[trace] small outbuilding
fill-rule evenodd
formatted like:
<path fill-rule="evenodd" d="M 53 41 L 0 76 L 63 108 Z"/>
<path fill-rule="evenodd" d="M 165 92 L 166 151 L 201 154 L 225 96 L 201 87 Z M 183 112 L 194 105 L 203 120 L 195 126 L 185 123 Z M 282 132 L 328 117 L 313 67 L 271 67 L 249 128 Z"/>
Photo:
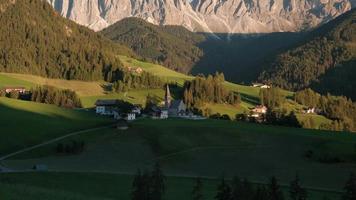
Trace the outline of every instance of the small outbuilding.
<path fill-rule="evenodd" d="M 38 164 L 33 166 L 33 170 L 40 171 L 48 171 L 48 169 L 47 165 L 42 164 Z"/>
<path fill-rule="evenodd" d="M 122 130 L 126 130 L 130 127 L 129 126 L 126 120 L 119 120 L 117 123 L 116 127 L 118 128 L 116 129 Z"/>

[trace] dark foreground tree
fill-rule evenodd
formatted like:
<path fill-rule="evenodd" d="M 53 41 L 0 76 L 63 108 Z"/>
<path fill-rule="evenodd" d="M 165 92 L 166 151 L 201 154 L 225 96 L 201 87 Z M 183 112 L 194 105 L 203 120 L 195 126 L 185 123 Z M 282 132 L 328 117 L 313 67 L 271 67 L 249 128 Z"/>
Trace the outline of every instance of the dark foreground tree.
<path fill-rule="evenodd" d="M 301 187 L 300 182 L 299 176 L 297 173 L 296 176 L 294 180 L 290 182 L 290 189 L 289 194 L 290 192 L 290 198 L 293 200 L 306 200 L 307 198 L 307 191 L 303 188 Z"/>
<path fill-rule="evenodd" d="M 273 176 L 270 180 L 270 182 L 268 188 L 268 199 L 271 200 L 284 200 L 284 196 L 282 191 L 281 190 L 277 180 L 276 177 Z"/>
<path fill-rule="evenodd" d="M 344 193 L 342 197 L 342 200 L 356 200 L 356 178 L 355 174 L 352 173 L 350 176 L 350 177 L 346 183 L 344 187 Z"/>
<path fill-rule="evenodd" d="M 230 187 L 226 182 L 224 178 L 222 178 L 221 182 L 218 186 L 217 191 L 217 193 L 215 197 L 216 200 L 231 200 L 231 189 Z"/>
<path fill-rule="evenodd" d="M 201 179 L 199 178 L 197 178 L 196 181 L 195 187 L 194 185 L 191 195 L 192 196 L 192 200 L 202 200 L 204 199 L 203 194 L 203 184 Z"/>
<path fill-rule="evenodd" d="M 160 200 L 162 199 L 166 189 L 165 184 L 165 179 L 166 179 L 161 169 L 161 167 L 159 163 L 157 162 L 155 165 L 154 170 L 152 171 L 150 184 L 151 186 L 150 199 L 155 200 Z"/>
<path fill-rule="evenodd" d="M 143 176 L 141 172 L 139 169 L 135 177 L 132 185 L 133 189 L 131 195 L 131 199 L 134 200 L 147 200 L 149 199 L 147 193 L 145 192 L 146 184 L 147 184 L 144 179 L 144 174 Z"/>

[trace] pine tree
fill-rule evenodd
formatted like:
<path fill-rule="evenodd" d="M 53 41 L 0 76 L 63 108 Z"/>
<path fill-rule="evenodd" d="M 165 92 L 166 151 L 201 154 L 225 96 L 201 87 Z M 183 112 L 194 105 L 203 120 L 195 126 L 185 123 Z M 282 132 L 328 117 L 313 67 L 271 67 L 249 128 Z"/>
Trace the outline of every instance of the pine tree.
<path fill-rule="evenodd" d="M 297 173 L 296 176 L 294 180 L 290 183 L 290 189 L 289 194 L 290 192 L 290 198 L 293 200 L 306 200 L 307 198 L 307 191 L 303 188 L 301 187 L 300 182 L 299 176 Z"/>
<path fill-rule="evenodd" d="M 253 200 L 266 200 L 267 198 L 267 192 L 265 187 L 263 186 L 258 186 L 256 192 L 254 194 Z"/>
<path fill-rule="evenodd" d="M 165 177 L 161 169 L 161 167 L 159 163 L 157 162 L 155 165 L 153 172 L 152 170 L 150 185 L 151 186 L 150 197 L 153 200 L 159 200 L 163 199 L 163 196 L 165 192 Z"/>
<path fill-rule="evenodd" d="M 344 193 L 342 197 L 342 200 L 356 200 L 356 176 L 352 173 L 351 173 L 349 178 L 346 183 L 344 187 Z"/>
<path fill-rule="evenodd" d="M 278 182 L 277 179 L 273 176 L 270 180 L 270 182 L 268 188 L 268 199 L 271 200 L 284 200 L 284 196 L 281 190 L 279 184 L 278 186 Z"/>
<path fill-rule="evenodd" d="M 231 199 L 234 200 L 242 200 L 242 183 L 240 179 L 241 178 L 235 177 L 234 177 L 232 181 L 232 186 Z"/>
<path fill-rule="evenodd" d="M 197 178 L 196 181 L 196 183 L 193 189 L 191 194 L 192 196 L 192 200 L 202 200 L 204 199 L 203 194 L 203 184 L 201 179 L 199 178 Z"/>
<path fill-rule="evenodd" d="M 216 200 L 231 200 L 231 191 L 230 187 L 226 182 L 224 178 L 222 178 L 221 182 L 218 186 L 217 191 L 217 193 L 215 197 Z"/>

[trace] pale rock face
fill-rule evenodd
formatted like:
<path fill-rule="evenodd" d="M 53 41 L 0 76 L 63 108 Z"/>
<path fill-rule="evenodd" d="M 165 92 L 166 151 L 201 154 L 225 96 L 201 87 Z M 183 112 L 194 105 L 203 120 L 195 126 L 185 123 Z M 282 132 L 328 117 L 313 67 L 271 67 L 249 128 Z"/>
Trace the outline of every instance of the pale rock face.
<path fill-rule="evenodd" d="M 64 16 L 82 25 L 87 26 L 93 30 L 98 31 L 126 17 L 139 17 L 151 23 L 159 25 L 181 25 L 192 31 L 223 33 L 260 33 L 298 31 L 314 27 L 320 24 L 326 22 L 351 9 L 356 4 L 356 0 L 191 0 L 193 1 L 185 0 L 47 0 L 56 10 Z"/>

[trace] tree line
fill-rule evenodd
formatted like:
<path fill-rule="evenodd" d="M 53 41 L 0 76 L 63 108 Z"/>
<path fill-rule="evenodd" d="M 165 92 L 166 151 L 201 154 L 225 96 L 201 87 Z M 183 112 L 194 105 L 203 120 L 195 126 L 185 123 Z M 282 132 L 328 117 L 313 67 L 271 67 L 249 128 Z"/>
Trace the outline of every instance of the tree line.
<path fill-rule="evenodd" d="M 207 103 L 228 103 L 232 105 L 236 105 L 241 103 L 241 97 L 239 93 L 227 90 L 223 84 L 225 81 L 224 75 L 221 73 L 217 73 L 214 75 L 210 75 L 206 77 L 203 75 L 198 75 L 194 80 L 185 82 L 183 87 L 184 93 L 183 95 L 184 101 L 189 108 L 199 107 Z"/>
<path fill-rule="evenodd" d="M 81 108 L 82 106 L 80 98 L 77 95 L 74 91 L 66 89 L 64 90 L 55 88 L 55 87 L 45 85 L 43 86 L 38 86 L 25 93 L 20 93 L 16 91 L 11 91 L 10 93 L 6 93 L 4 90 L 0 90 L 0 96 L 11 98 L 24 100 L 42 103 L 48 104 L 52 104 L 60 107 L 71 108 Z"/>
<path fill-rule="evenodd" d="M 160 77 L 159 77 L 147 72 L 143 72 L 140 74 L 134 74 L 129 72 L 125 72 L 120 80 L 115 81 L 113 84 L 113 90 L 117 92 L 126 92 L 130 90 L 131 89 L 153 89 L 162 88 L 165 84 Z"/>
<path fill-rule="evenodd" d="M 230 180 L 226 180 L 223 176 L 222 178 L 217 186 L 214 198 L 216 200 L 283 200 L 287 199 L 294 200 L 305 200 L 310 199 L 306 188 L 302 186 L 302 181 L 297 173 L 295 177 L 290 183 L 287 192 L 282 190 L 281 185 L 278 183 L 278 179 L 274 176 L 270 178 L 267 184 L 252 184 L 247 178 L 241 179 L 235 176 Z M 160 200 L 165 199 L 166 189 L 166 183 L 167 179 L 163 172 L 159 163 L 156 163 L 152 172 L 146 171 L 142 173 L 139 169 L 134 178 L 132 185 L 131 200 Z M 344 190 L 340 200 L 356 200 L 356 176 L 352 173 L 351 173 L 343 188 Z M 207 199 L 204 190 L 204 183 L 202 178 L 197 177 L 191 191 L 190 196 L 190 200 L 203 200 Z M 327 199 L 325 195 L 323 199 Z"/>
<path fill-rule="evenodd" d="M 332 96 L 329 94 L 325 95 L 321 95 L 308 88 L 295 93 L 295 101 L 303 105 L 316 108 L 319 112 L 319 113 L 334 121 L 330 124 L 323 124 L 321 128 L 323 129 L 339 131 L 351 131 L 355 130 L 356 120 L 356 103 L 350 99 L 342 96 Z"/>

